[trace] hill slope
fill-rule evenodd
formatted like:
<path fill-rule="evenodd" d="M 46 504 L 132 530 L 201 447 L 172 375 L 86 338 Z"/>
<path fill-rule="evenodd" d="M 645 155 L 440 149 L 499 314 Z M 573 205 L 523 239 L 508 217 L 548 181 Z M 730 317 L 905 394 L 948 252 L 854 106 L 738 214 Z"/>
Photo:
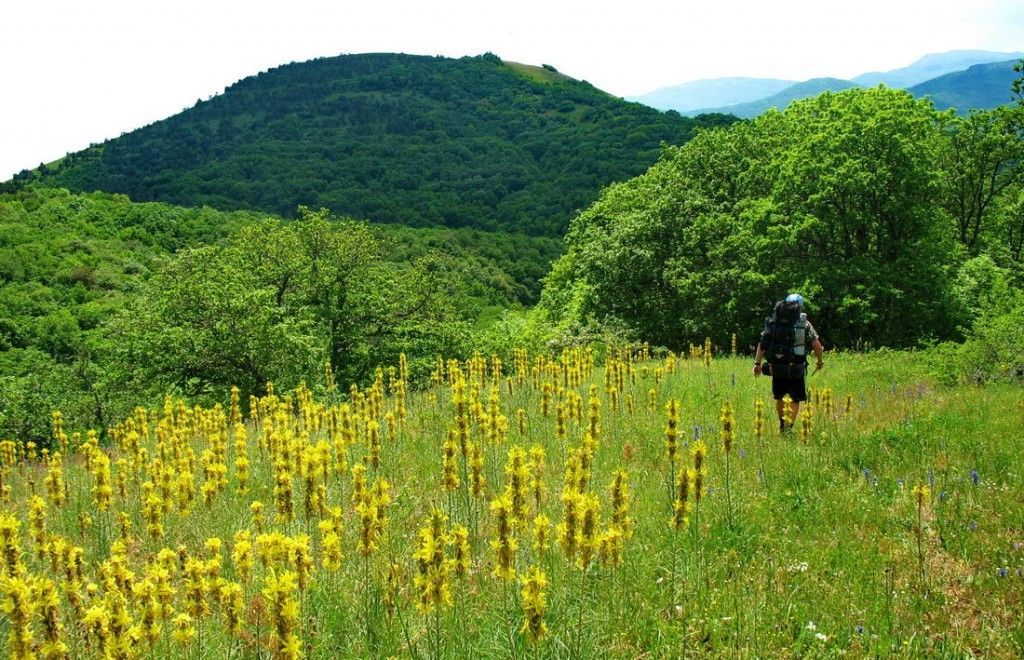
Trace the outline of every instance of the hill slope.
<path fill-rule="evenodd" d="M 919 97 L 928 96 L 939 109 L 955 108 L 962 114 L 971 109 L 989 109 L 1011 102 L 1011 84 L 1019 74 L 1014 72 L 1014 67 L 1020 60 L 975 65 L 965 70 L 947 74 L 912 87 L 908 91 Z"/>
<path fill-rule="evenodd" d="M 743 118 L 752 118 L 771 108 L 785 109 L 793 101 L 814 96 L 826 91 L 840 91 L 858 86 L 852 82 L 834 78 L 817 78 L 794 84 L 775 94 L 752 102 L 727 106 L 720 108 L 710 108 L 699 111 L 706 113 L 723 113 L 730 114 Z"/>
<path fill-rule="evenodd" d="M 63 159 L 55 170 L 41 173 L 44 183 L 80 191 L 124 192 L 137 201 L 155 200 L 193 206 L 205 204 L 225 210 L 256 209 L 291 216 L 298 205 L 325 206 L 337 213 L 377 221 L 419 226 L 440 225 L 553 235 L 562 233 L 572 213 L 592 202 L 603 185 L 640 174 L 657 159 L 660 142 L 684 143 L 698 125 L 728 121 L 722 117 L 695 121 L 615 98 L 589 85 L 541 68 L 504 63 L 494 55 L 457 59 L 386 54 L 338 56 L 282 66 L 235 83 L 225 93 L 174 116 Z M 32 176 L 20 176 L 9 188 Z"/>
<path fill-rule="evenodd" d="M 708 107 L 719 107 L 754 101 L 777 93 L 797 82 L 790 80 L 742 77 L 730 77 L 695 81 L 658 89 L 643 95 L 628 98 L 661 110 L 675 110 L 681 113 L 686 113 Z"/>

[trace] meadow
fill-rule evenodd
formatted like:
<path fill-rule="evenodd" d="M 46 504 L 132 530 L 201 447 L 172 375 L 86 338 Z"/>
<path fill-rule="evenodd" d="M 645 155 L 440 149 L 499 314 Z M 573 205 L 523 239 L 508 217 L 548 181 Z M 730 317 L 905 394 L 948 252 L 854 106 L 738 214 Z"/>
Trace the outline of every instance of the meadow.
<path fill-rule="evenodd" d="M 550 358 L 517 352 L 511 360 L 439 361 L 427 384 L 414 388 L 405 363 L 381 369 L 366 388 L 334 384 L 330 370 L 310 386 L 206 409 L 173 399 L 121 422 L 103 438 L 88 429 L 66 429 L 58 412 L 49 449 L 7 441 L 0 445 L 0 587 L 0 633 L 11 657 L 603 657 L 911 655 L 1019 657 L 1024 651 L 1024 473 L 1024 393 L 1018 385 L 939 387 L 920 352 L 828 353 L 824 370 L 810 377 L 811 402 L 787 433 L 779 432 L 768 380 L 751 376 L 749 356 L 711 355 L 698 346 L 682 357 L 643 349 L 575 349 Z"/>

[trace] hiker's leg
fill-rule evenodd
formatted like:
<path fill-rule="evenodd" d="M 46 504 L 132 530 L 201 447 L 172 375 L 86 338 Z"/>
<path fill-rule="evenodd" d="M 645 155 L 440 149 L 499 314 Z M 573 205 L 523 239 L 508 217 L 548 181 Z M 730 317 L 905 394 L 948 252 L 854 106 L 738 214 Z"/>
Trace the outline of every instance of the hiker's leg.
<path fill-rule="evenodd" d="M 776 399 L 775 401 L 777 414 L 779 421 L 779 431 L 785 431 L 784 402 L 782 399 Z"/>
<path fill-rule="evenodd" d="M 800 402 L 795 400 L 791 402 L 791 419 L 794 424 L 799 417 Z"/>

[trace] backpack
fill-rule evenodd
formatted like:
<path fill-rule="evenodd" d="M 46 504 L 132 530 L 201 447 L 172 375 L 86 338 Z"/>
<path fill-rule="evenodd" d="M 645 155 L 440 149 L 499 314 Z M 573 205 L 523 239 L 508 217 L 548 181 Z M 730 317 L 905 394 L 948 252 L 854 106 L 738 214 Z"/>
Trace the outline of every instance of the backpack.
<path fill-rule="evenodd" d="M 806 361 L 806 340 L 807 314 L 802 312 L 802 306 L 797 302 L 789 303 L 780 300 L 775 306 L 773 312 L 766 320 L 761 342 L 768 362 L 779 364 L 789 364 Z"/>

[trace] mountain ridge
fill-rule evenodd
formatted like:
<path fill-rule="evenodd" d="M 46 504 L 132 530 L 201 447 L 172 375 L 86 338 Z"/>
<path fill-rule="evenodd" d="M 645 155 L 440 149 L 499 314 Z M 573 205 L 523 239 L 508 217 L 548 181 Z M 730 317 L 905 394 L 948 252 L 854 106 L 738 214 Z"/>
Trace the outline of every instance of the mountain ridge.
<path fill-rule="evenodd" d="M 127 194 L 134 200 L 210 206 L 224 210 L 261 210 L 291 217 L 299 205 L 328 207 L 335 213 L 374 221 L 420 226 L 466 227 L 543 235 L 561 235 L 575 211 L 590 204 L 604 185 L 638 175 L 657 159 L 661 143 L 682 144 L 701 126 L 727 125 L 732 119 L 715 117 L 694 120 L 629 102 L 548 68 L 504 62 L 494 54 L 457 59 L 384 53 L 340 56 L 284 65 L 238 80 L 224 92 L 172 116 L 62 159 L 56 168 L 21 174 L 5 188 L 15 189 L 33 180 L 78 191 L 100 190 Z"/>
<path fill-rule="evenodd" d="M 826 92 L 837 92 L 859 86 L 848 81 L 836 78 L 815 78 L 792 85 L 774 95 L 747 103 L 739 104 L 717 108 L 707 108 L 699 111 L 703 113 L 718 113 L 734 115 L 745 119 L 754 117 L 772 108 L 785 109 L 791 102 Z"/>
<path fill-rule="evenodd" d="M 644 103 L 660 110 L 674 110 L 685 113 L 707 107 L 721 107 L 754 101 L 779 92 L 798 81 L 768 78 L 742 77 L 727 77 L 693 81 L 679 85 L 663 87 L 639 96 L 625 97 L 629 100 Z"/>
<path fill-rule="evenodd" d="M 927 81 L 953 72 L 965 70 L 971 66 L 1024 57 L 1023 52 L 1011 52 L 1003 53 L 994 51 L 974 50 L 954 50 L 941 53 L 926 54 L 908 66 L 882 72 L 872 72 L 861 74 L 850 79 L 853 82 L 863 86 L 873 86 L 879 83 L 898 88 L 909 88 Z"/>
<path fill-rule="evenodd" d="M 1018 51 L 1003 52 L 980 50 L 953 50 L 940 53 L 925 54 L 907 66 L 881 72 L 867 72 L 847 79 L 837 78 L 815 78 L 803 81 L 794 81 L 789 85 L 761 95 L 757 94 L 763 82 L 778 83 L 779 79 L 765 78 L 731 77 L 699 80 L 661 88 L 630 98 L 661 110 L 673 110 L 692 117 L 703 113 L 728 112 L 746 118 L 754 116 L 768 107 L 779 107 L 779 99 L 795 100 L 800 92 L 799 85 L 828 79 L 844 81 L 843 88 L 884 84 L 891 87 L 908 89 L 955 72 L 962 72 L 973 66 L 1002 62 L 1024 58 L 1024 52 Z M 716 102 L 719 97 L 714 90 L 718 87 L 726 87 L 734 100 L 727 103 Z M 972 95 L 959 91 L 954 91 L 945 95 L 965 101 Z M 700 103 L 696 95 L 707 92 L 706 102 Z M 751 81 L 752 88 L 743 89 L 744 81 Z M 992 98 L 991 93 L 983 91 L 982 96 Z M 810 84 L 809 89 L 819 89 Z"/>

